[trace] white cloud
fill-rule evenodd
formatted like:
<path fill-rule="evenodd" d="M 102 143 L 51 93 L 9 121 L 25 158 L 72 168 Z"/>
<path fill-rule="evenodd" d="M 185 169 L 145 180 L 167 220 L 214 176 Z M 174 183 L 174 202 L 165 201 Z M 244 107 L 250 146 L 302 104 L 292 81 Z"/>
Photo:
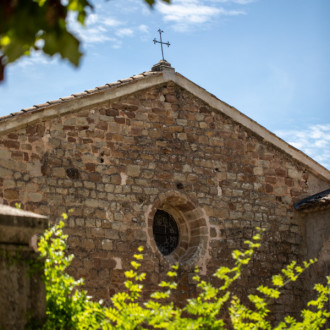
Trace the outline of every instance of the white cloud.
<path fill-rule="evenodd" d="M 111 18 L 108 18 L 104 19 L 103 23 L 107 26 L 109 26 L 113 27 L 121 25 L 121 22 L 115 19 Z"/>
<path fill-rule="evenodd" d="M 96 23 L 98 19 L 98 15 L 93 13 L 91 15 L 90 13 L 87 17 L 86 21 L 86 25 L 88 25 Z M 73 16 L 69 17 L 72 19 L 75 17 Z"/>
<path fill-rule="evenodd" d="M 118 29 L 115 33 L 118 37 L 123 37 L 132 36 L 134 33 L 132 29 L 128 28 L 120 28 L 122 29 Z"/>
<path fill-rule="evenodd" d="M 228 3 L 241 4 L 243 5 L 251 3 L 257 1 L 255 0 L 213 0 L 214 2 L 223 3 Z"/>
<path fill-rule="evenodd" d="M 122 46 L 122 42 L 119 40 L 117 40 L 112 44 L 112 48 L 116 49 L 120 49 Z"/>
<path fill-rule="evenodd" d="M 140 32 L 147 33 L 149 32 L 149 27 L 146 25 L 142 24 L 138 26 L 138 29 Z"/>
<path fill-rule="evenodd" d="M 69 30 L 81 40 L 83 46 L 89 47 L 95 44 L 101 44 L 106 43 L 115 48 L 121 48 L 123 44 L 123 38 L 137 35 L 143 41 L 149 40 L 150 30 L 150 26 L 147 20 L 135 24 L 130 20 L 133 11 L 143 15 L 145 10 L 149 16 L 152 14 L 147 5 L 138 0 L 126 0 L 129 2 L 124 7 L 118 3 L 114 3 L 114 6 L 107 6 L 104 4 L 95 3 L 95 10 L 88 13 L 85 27 L 77 22 L 75 14 L 70 13 L 68 17 Z M 161 2 L 157 2 L 155 8 L 161 15 L 165 21 L 170 22 L 176 30 L 185 31 L 194 26 L 204 26 L 219 16 L 235 16 L 245 14 L 244 11 L 236 10 L 242 4 L 246 4 L 257 0 L 172 0 L 171 6 Z M 47 57 L 34 53 L 33 56 L 23 59 L 18 63 L 22 67 L 35 64 L 48 64 L 52 63 Z M 225 8 L 227 4 L 236 4 L 236 8 Z M 223 6 L 218 3 L 224 4 Z"/>
<path fill-rule="evenodd" d="M 159 3 L 156 7 L 158 11 L 162 14 L 165 21 L 173 22 L 176 30 L 186 31 L 190 26 L 198 25 L 209 22 L 217 16 L 235 16 L 245 14 L 242 10 L 228 10 L 224 8 L 209 5 L 198 0 L 178 0 L 173 2 L 169 5 L 163 3 Z"/>
<path fill-rule="evenodd" d="M 232 0 L 233 3 L 242 4 L 244 5 L 247 4 L 257 1 L 255 0 Z"/>
<path fill-rule="evenodd" d="M 330 124 L 320 124 L 318 125 L 312 125 L 303 130 L 286 130 L 276 131 L 276 134 L 282 138 L 290 144 L 304 152 L 312 158 L 324 166 L 330 169 Z"/>
<path fill-rule="evenodd" d="M 33 65 L 47 65 L 52 64 L 56 62 L 56 59 L 49 56 L 43 54 L 43 53 L 36 51 L 32 51 L 30 56 L 25 56 L 20 59 L 17 64 L 19 66 L 23 68 Z"/>
<path fill-rule="evenodd" d="M 79 39 L 81 40 L 85 43 L 101 43 L 110 39 L 107 34 L 105 29 L 101 26 L 96 26 L 91 28 L 87 28 L 80 30 L 76 31 L 77 34 Z"/>
<path fill-rule="evenodd" d="M 104 17 L 95 13 L 90 13 L 86 21 L 86 27 L 81 26 L 75 19 L 73 14 L 69 16 L 69 24 L 70 28 L 76 36 L 86 44 L 101 43 L 108 41 L 114 40 L 114 38 L 110 38 L 111 33 L 109 33 L 109 28 L 116 28 L 120 26 L 121 22 L 113 18 L 109 17 Z"/>
<path fill-rule="evenodd" d="M 138 29 L 141 31 L 147 31 L 147 25 L 141 25 L 137 27 L 129 27 L 125 20 L 119 19 L 109 15 L 107 11 L 107 7 L 102 6 L 98 6 L 97 11 L 89 14 L 86 20 L 86 26 L 84 27 L 82 26 L 75 20 L 73 14 L 69 18 L 69 25 L 74 34 L 77 35 L 78 39 L 82 40 L 85 45 L 91 44 L 102 43 L 108 42 L 112 47 L 117 49 L 122 47 L 122 43 L 120 40 L 121 38 L 128 37 L 134 35 L 134 30 Z"/>

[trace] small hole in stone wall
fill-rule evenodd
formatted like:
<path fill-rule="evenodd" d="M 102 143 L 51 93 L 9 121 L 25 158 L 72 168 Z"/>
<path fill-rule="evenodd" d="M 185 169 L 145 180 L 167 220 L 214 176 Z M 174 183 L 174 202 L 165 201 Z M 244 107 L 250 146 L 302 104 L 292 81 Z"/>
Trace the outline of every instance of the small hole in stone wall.
<path fill-rule="evenodd" d="M 176 185 L 177 189 L 181 189 L 179 190 L 184 189 L 184 187 L 182 183 L 180 182 L 179 181 Z"/>
<path fill-rule="evenodd" d="M 219 168 L 215 168 L 215 171 L 218 172 L 220 171 Z"/>
<path fill-rule="evenodd" d="M 145 202 L 145 200 L 144 196 L 140 195 L 142 196 L 138 196 L 137 199 L 137 201 L 141 204 Z"/>
<path fill-rule="evenodd" d="M 79 179 L 80 175 L 78 170 L 75 168 L 68 168 L 67 170 L 66 168 L 66 173 L 68 177 L 75 180 L 75 179 Z"/>
<path fill-rule="evenodd" d="M 100 163 L 104 163 L 104 159 L 103 156 L 104 158 L 104 154 L 103 150 L 100 154 Z"/>

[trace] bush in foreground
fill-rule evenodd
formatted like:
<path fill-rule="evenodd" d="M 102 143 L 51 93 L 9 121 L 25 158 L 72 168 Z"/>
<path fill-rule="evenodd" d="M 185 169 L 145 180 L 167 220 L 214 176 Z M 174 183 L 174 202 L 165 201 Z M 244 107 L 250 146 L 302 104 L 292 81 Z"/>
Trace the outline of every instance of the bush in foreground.
<path fill-rule="evenodd" d="M 278 299 L 280 295 L 280 289 L 287 284 L 296 280 L 314 261 L 305 262 L 300 266 L 293 262 L 282 270 L 281 274 L 272 277 L 272 287 L 262 285 L 257 288 L 258 294 L 247 296 L 254 308 L 250 308 L 241 303 L 239 298 L 229 291 L 231 284 L 240 278 L 243 267 L 248 264 L 255 250 L 260 244 L 261 228 L 251 241 L 246 241 L 247 247 L 246 252 L 235 250 L 232 255 L 236 265 L 232 268 L 221 266 L 213 275 L 222 281 L 222 286 L 216 287 L 200 278 L 198 269 L 196 267 L 194 279 L 200 290 L 200 294 L 196 298 L 188 299 L 184 307 L 180 309 L 167 299 L 177 287 L 176 280 L 178 265 L 174 265 L 167 274 L 169 280 L 160 282 L 161 290 L 153 293 L 150 297 L 149 301 L 144 304 L 137 302 L 143 289 L 142 283 L 147 274 L 139 271 L 143 248 L 140 247 L 131 264 L 131 269 L 125 272 L 126 279 L 125 284 L 127 290 L 116 294 L 111 298 L 112 306 L 108 307 L 103 306 L 102 302 L 93 302 L 87 295 L 86 291 L 78 288 L 84 284 L 82 279 L 76 280 L 65 272 L 73 259 L 73 255 L 66 255 L 66 247 L 67 235 L 63 234 L 64 220 L 60 222 L 45 232 L 39 243 L 39 250 L 44 261 L 44 278 L 46 290 L 46 320 L 43 329 L 133 329 L 156 328 L 179 329 L 226 329 L 230 327 L 237 329 L 319 329 L 323 327 L 330 315 L 326 308 L 330 292 L 330 276 L 327 277 L 328 285 L 316 284 L 317 298 L 307 304 L 312 308 L 301 311 L 302 321 L 298 321 L 289 316 L 273 328 L 267 320 L 270 311 L 268 306 L 269 302 Z M 227 306 L 231 324 L 226 324 L 219 314 Z M 64 213 L 63 218 L 67 217 Z"/>

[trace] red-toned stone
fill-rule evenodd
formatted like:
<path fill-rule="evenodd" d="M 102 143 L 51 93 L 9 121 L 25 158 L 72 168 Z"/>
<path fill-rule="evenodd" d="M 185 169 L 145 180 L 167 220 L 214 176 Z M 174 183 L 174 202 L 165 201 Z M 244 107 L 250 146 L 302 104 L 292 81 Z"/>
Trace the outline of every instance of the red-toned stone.
<path fill-rule="evenodd" d="M 6 139 L 3 143 L 5 147 L 13 149 L 19 149 L 20 145 L 21 144 L 17 141 L 7 140 Z"/>

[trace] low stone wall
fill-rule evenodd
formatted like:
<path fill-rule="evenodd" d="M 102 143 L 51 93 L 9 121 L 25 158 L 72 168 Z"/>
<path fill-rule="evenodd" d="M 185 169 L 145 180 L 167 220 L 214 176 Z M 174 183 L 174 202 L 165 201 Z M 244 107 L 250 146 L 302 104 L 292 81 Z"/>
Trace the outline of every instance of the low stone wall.
<path fill-rule="evenodd" d="M 41 280 L 41 272 L 35 269 L 37 259 L 36 246 L 33 247 L 33 241 L 32 237 L 44 231 L 48 224 L 47 218 L 34 213 L 20 210 L 4 205 L 0 205 L 0 307 L 0 329 L 23 329 L 28 321 L 33 322 L 32 324 L 42 321 L 45 314 L 45 291 L 43 282 Z"/>

